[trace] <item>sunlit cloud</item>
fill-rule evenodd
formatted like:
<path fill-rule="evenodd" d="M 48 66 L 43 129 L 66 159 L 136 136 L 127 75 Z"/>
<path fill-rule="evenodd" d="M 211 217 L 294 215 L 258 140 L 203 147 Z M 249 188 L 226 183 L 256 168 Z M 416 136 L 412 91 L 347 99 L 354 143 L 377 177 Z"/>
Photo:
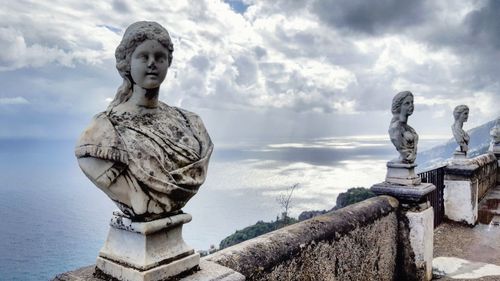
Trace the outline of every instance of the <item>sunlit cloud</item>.
<path fill-rule="evenodd" d="M 380 112 L 388 112 L 392 98 L 398 91 L 411 90 L 415 95 L 416 111 L 410 122 L 423 134 L 448 130 L 453 103 L 467 103 L 471 109 L 470 125 L 480 125 L 496 117 L 498 113 L 494 105 L 500 91 L 500 84 L 496 82 L 499 72 L 494 62 L 498 61 L 498 47 L 495 30 L 497 20 L 493 1 L 451 1 L 439 2 L 387 1 L 382 3 L 338 0 L 314 1 L 176 1 L 160 2 L 153 11 L 148 3 L 111 0 L 94 3 L 71 1 L 55 4 L 40 2 L 6 2 L 0 14 L 0 70 L 2 74 L 0 81 L 11 97 L 22 96 L 31 102 L 33 113 L 77 115 L 79 119 L 103 110 L 121 82 L 114 65 L 114 52 L 126 27 L 134 21 L 147 19 L 159 22 L 168 29 L 174 44 L 174 60 L 160 92 L 160 98 L 168 104 L 203 113 L 205 119 L 219 120 L 232 112 L 251 113 L 237 119 L 243 123 L 252 125 L 245 130 L 264 137 L 268 134 L 262 130 L 268 120 L 285 120 L 289 124 L 272 129 L 282 137 L 297 135 L 315 138 L 334 134 L 353 135 L 369 133 L 384 134 L 390 118 Z M 223 131 L 235 126 L 222 127 L 221 121 L 207 126 Z M 358 144 L 343 145 L 348 150 Z M 9 118 L 17 122 L 13 112 Z"/>
<path fill-rule="evenodd" d="M 0 98 L 0 105 L 16 105 L 29 104 L 29 101 L 23 97 L 14 97 L 12 98 Z"/>

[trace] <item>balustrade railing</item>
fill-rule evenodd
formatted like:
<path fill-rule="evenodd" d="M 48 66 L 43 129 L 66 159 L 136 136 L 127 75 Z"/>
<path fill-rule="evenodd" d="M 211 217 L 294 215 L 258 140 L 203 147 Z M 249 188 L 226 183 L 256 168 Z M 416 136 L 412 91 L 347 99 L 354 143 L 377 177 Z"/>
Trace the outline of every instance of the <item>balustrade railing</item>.
<path fill-rule="evenodd" d="M 441 166 L 436 168 L 422 172 L 418 173 L 423 183 L 431 183 L 435 185 L 436 189 L 428 195 L 428 199 L 430 203 L 434 210 L 434 229 L 443 221 L 445 214 L 443 192 L 444 194 L 444 170 L 445 166 Z"/>

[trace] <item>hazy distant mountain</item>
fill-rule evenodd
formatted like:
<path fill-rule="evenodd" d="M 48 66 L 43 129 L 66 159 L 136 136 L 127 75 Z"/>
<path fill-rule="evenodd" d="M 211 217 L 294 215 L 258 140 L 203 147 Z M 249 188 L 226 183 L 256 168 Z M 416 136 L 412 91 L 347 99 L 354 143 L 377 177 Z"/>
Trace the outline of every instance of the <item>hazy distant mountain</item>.
<path fill-rule="evenodd" d="M 458 146 L 452 136 L 446 143 L 434 147 L 428 150 L 421 152 L 419 152 L 416 161 L 418 165 L 417 170 L 420 171 L 426 170 L 440 165 L 448 159 L 452 157 L 453 153 Z M 480 126 L 474 128 L 467 131 L 470 136 L 470 140 L 468 158 L 474 157 L 481 154 L 485 153 L 488 149 L 491 139 L 489 133 L 491 129 L 495 124 L 495 119 Z M 450 136 L 451 134 L 451 127 L 450 129 Z"/>

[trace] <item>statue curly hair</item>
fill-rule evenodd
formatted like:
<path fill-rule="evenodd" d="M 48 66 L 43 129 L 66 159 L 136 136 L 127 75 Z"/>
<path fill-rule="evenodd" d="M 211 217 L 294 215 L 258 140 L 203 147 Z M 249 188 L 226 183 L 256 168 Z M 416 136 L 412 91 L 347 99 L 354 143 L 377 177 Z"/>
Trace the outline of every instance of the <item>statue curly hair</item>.
<path fill-rule="evenodd" d="M 173 52 L 174 50 L 172 41 L 168 32 L 163 26 L 155 22 L 144 21 L 140 21 L 134 23 L 127 28 L 121 41 L 115 51 L 116 67 L 120 75 L 123 79 L 123 83 L 118 89 L 115 97 L 108 107 L 108 112 L 114 107 L 128 100 L 132 93 L 132 86 L 134 82 L 130 74 L 131 66 L 131 56 L 135 49 L 142 43 L 147 40 L 156 40 L 168 50 L 168 66 L 170 67 L 173 57 Z"/>

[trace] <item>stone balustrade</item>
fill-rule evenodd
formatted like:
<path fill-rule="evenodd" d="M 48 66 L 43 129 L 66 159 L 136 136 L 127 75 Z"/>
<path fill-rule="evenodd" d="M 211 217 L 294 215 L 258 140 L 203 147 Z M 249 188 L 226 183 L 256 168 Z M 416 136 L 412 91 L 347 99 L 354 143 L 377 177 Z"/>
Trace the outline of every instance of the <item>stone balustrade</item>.
<path fill-rule="evenodd" d="M 399 202 L 395 198 L 387 196 L 379 196 L 361 202 L 275 231 L 224 249 L 206 257 L 206 260 L 228 267 L 243 274 L 249 280 L 398 280 L 397 276 L 417 274 L 413 261 L 405 261 L 403 257 L 409 250 L 408 225 L 400 223 L 398 208 Z M 409 260 L 412 255 L 406 255 Z"/>
<path fill-rule="evenodd" d="M 496 186 L 497 182 L 498 164 L 495 154 L 487 153 L 474 158 L 460 161 L 452 161 L 445 167 L 445 188 L 444 192 L 445 212 L 445 216 L 451 220 L 468 224 L 473 225 L 477 223 L 478 215 L 478 209 L 479 201 L 484 197 L 488 190 Z"/>

